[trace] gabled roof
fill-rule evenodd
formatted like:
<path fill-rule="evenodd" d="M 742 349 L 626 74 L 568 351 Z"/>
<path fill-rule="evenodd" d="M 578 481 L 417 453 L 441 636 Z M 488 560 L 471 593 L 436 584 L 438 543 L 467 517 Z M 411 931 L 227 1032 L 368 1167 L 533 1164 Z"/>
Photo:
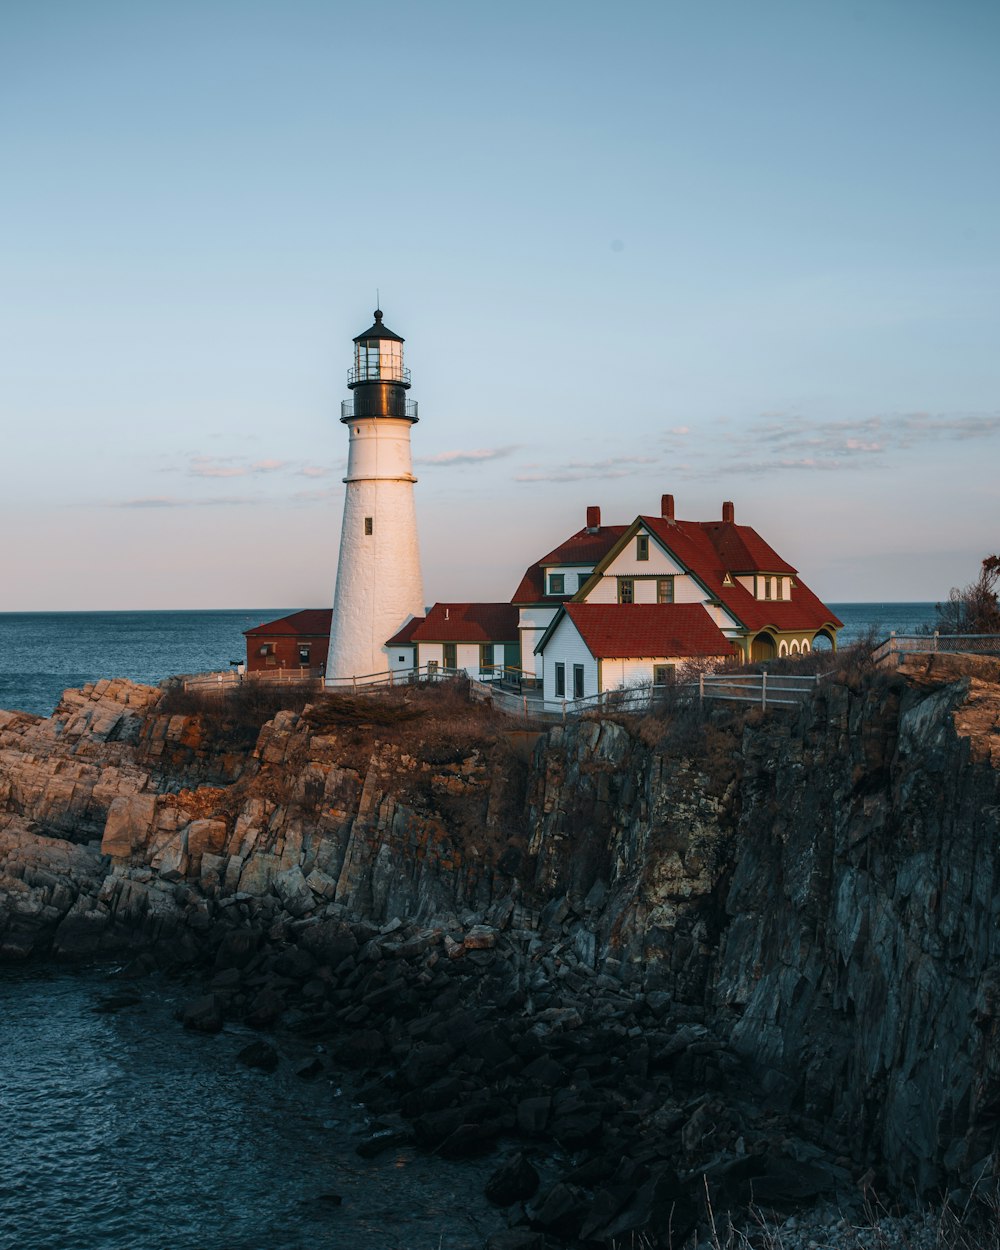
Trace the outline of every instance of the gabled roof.
<path fill-rule="evenodd" d="M 436 603 L 412 632 L 412 640 L 419 642 L 469 642 L 480 643 L 516 641 L 518 637 L 518 610 L 508 603 Z"/>
<path fill-rule="evenodd" d="M 643 516 L 638 519 L 705 587 L 748 630 L 755 631 L 770 626 L 778 630 L 817 629 L 829 624 L 839 627 L 842 623 L 796 575 L 791 600 L 759 601 L 739 582 L 725 585 L 725 572 L 740 573 L 726 563 L 720 548 L 727 553 L 736 550 L 741 545 L 751 552 L 755 549 L 744 541 L 743 534 L 723 533 L 718 531 L 748 531 L 758 545 L 756 555 L 768 554 L 779 564 L 761 565 L 752 571 L 795 573 L 794 568 L 782 560 L 748 527 L 738 527 L 731 523 L 670 521 L 657 517 Z"/>
<path fill-rule="evenodd" d="M 412 645 L 414 640 L 413 636 L 417 628 L 424 622 L 425 618 L 414 616 L 394 635 L 386 641 L 385 646 L 389 647 L 403 645 Z"/>
<path fill-rule="evenodd" d="M 734 574 L 743 574 L 755 572 L 794 574 L 797 570 L 781 558 L 751 527 L 722 521 L 698 523 L 713 545 L 724 567 Z"/>
<path fill-rule="evenodd" d="M 546 593 L 544 568 L 553 566 L 579 564 L 594 565 L 606 555 L 626 530 L 628 526 L 602 526 L 595 529 L 583 528 L 527 569 L 511 600 L 511 604 L 545 604 L 557 606 L 575 594 L 575 588 L 563 594 L 551 595 Z"/>
<path fill-rule="evenodd" d="M 568 616 L 580 634 L 591 653 L 596 659 L 698 657 L 730 656 L 737 653 L 733 644 L 727 640 L 702 604 L 595 604 L 567 603 L 536 649 L 541 649 L 563 615 Z"/>
<path fill-rule="evenodd" d="M 332 608 L 301 610 L 244 631 L 244 635 L 295 636 L 329 637 L 331 626 Z"/>

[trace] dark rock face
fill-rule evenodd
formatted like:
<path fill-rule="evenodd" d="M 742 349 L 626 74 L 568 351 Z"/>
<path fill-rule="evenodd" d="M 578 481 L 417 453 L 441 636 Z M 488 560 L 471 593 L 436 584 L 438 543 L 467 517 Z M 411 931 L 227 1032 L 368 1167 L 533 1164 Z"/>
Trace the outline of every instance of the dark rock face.
<path fill-rule="evenodd" d="M 842 1125 L 858 1151 L 884 1162 L 895 1179 L 931 1191 L 952 1170 L 976 1164 L 995 1149 L 997 1001 L 991 990 L 1000 961 L 997 883 L 1000 879 L 1000 781 L 997 727 L 1000 687 L 964 674 L 941 686 L 915 665 L 908 683 L 897 681 L 861 695 L 828 684 L 793 726 L 772 723 L 745 737 L 738 840 L 712 993 L 717 1022 L 765 1085 L 814 1120 Z"/>

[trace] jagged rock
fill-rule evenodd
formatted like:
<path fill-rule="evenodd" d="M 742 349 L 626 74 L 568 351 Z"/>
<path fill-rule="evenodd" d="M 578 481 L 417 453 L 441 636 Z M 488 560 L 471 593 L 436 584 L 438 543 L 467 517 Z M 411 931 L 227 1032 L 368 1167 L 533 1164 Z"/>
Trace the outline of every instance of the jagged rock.
<path fill-rule="evenodd" d="M 485 1186 L 485 1195 L 490 1202 L 501 1207 L 507 1207 L 518 1201 L 529 1199 L 534 1196 L 539 1186 L 539 1174 L 523 1153 L 518 1152 L 506 1160 L 490 1177 Z"/>
<path fill-rule="evenodd" d="M 247 1067 L 270 1073 L 276 1070 L 279 1062 L 278 1053 L 270 1043 L 261 1040 L 257 1040 L 250 1043 L 239 1051 L 236 1057 L 238 1062 Z"/>
<path fill-rule="evenodd" d="M 222 1029 L 224 1019 L 222 1002 L 216 994 L 207 994 L 189 1003 L 182 1009 L 181 1017 L 185 1028 L 198 1032 L 217 1033 Z"/>

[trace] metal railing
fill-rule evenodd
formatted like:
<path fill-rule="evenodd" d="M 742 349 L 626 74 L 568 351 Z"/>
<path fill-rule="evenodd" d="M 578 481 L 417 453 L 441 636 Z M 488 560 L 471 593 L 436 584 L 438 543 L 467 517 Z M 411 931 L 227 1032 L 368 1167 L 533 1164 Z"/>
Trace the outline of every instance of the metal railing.
<path fill-rule="evenodd" d="M 409 385 L 411 378 L 411 370 L 389 361 L 384 364 L 374 362 L 364 365 L 351 367 L 348 372 L 348 385 L 350 386 L 369 381 L 398 382 Z"/>
<path fill-rule="evenodd" d="M 931 634 L 898 634 L 894 631 L 872 651 L 872 659 L 875 664 L 891 663 L 894 657 L 902 657 L 907 654 L 944 653 L 956 653 L 976 655 L 1000 656 L 1000 635 L 945 634 L 935 631 Z"/>
<path fill-rule="evenodd" d="M 343 400 L 341 404 L 342 416 L 341 420 L 346 422 L 356 419 L 363 419 L 377 414 L 356 413 L 353 400 Z M 418 401 L 406 400 L 403 406 L 405 417 L 414 421 L 418 420 Z"/>

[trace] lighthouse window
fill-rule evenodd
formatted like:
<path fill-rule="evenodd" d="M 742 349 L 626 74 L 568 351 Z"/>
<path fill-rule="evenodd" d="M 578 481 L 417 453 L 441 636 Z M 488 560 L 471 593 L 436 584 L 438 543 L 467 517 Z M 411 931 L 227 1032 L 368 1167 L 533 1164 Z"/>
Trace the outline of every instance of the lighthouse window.
<path fill-rule="evenodd" d="M 364 517 L 364 532 L 367 537 L 373 534 L 373 517 Z"/>

